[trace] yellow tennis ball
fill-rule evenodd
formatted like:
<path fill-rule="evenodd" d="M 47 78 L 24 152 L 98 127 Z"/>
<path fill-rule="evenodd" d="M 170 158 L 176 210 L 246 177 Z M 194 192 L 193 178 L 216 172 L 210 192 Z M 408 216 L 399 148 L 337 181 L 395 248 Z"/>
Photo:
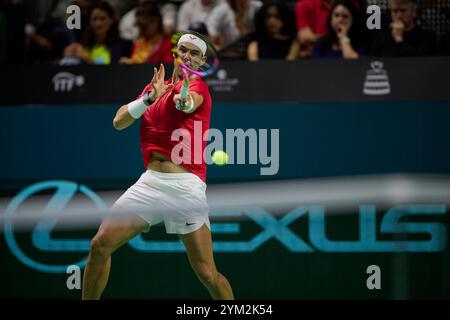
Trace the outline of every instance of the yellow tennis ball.
<path fill-rule="evenodd" d="M 215 151 L 212 155 L 212 159 L 213 163 L 219 166 L 222 166 L 228 163 L 228 157 L 227 153 L 221 150 L 217 150 L 219 151 Z"/>

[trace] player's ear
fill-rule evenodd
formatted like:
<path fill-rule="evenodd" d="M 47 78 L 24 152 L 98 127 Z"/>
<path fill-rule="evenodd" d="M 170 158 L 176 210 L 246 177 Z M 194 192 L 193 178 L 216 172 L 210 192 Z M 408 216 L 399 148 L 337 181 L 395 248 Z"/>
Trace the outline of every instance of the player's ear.
<path fill-rule="evenodd" d="M 203 55 L 201 59 L 202 65 L 207 61 L 207 55 Z"/>

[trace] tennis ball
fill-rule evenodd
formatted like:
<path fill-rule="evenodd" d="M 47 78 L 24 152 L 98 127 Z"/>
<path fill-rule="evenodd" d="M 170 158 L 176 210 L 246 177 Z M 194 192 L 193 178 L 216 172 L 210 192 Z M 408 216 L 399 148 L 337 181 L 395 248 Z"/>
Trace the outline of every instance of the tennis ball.
<path fill-rule="evenodd" d="M 212 159 L 213 163 L 219 166 L 222 166 L 228 163 L 228 157 L 227 153 L 221 150 L 217 150 L 219 151 L 215 151 L 212 155 Z"/>

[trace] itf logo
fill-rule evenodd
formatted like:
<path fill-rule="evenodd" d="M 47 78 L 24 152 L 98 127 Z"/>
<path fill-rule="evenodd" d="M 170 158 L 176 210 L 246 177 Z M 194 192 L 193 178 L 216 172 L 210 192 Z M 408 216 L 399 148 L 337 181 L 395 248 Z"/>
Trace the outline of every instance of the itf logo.
<path fill-rule="evenodd" d="M 65 72 L 59 72 L 52 78 L 52 82 L 54 86 L 54 91 L 57 92 L 71 92 L 75 85 L 79 87 L 83 86 L 83 85 L 85 81 L 84 77 L 81 75 L 77 76 L 71 73 Z"/>
<path fill-rule="evenodd" d="M 70 181 L 46 181 L 29 186 L 16 195 L 14 199 L 9 204 L 5 212 L 5 219 L 4 232 L 6 241 L 11 251 L 19 261 L 32 268 L 43 272 L 54 273 L 65 273 L 69 265 L 75 264 L 81 267 L 85 265 L 87 257 L 77 262 L 64 265 L 53 265 L 41 263 L 32 259 L 23 252 L 16 240 L 12 216 L 26 200 L 37 193 L 42 191 L 55 189 L 55 192 L 47 204 L 44 212 L 51 213 L 62 214 L 63 210 L 72 198 L 79 192 L 91 200 L 98 209 L 104 211 L 108 209 L 100 197 L 87 187 Z M 35 248 L 45 252 L 80 252 L 85 253 L 89 250 L 90 244 L 90 240 L 68 239 L 60 240 L 52 239 L 50 233 L 54 228 L 58 220 L 54 218 L 48 218 L 40 221 L 32 232 L 32 242 Z"/>

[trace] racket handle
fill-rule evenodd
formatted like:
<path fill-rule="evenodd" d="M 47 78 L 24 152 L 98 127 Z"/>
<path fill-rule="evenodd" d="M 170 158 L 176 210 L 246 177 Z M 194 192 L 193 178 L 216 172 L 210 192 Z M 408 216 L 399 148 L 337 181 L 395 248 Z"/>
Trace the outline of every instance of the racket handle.
<path fill-rule="evenodd" d="M 180 93 L 180 99 L 182 100 L 186 98 L 188 91 L 188 83 L 184 81 L 183 82 L 182 87 Z M 177 103 L 176 108 L 177 110 L 181 110 L 183 106 L 181 103 Z"/>
<path fill-rule="evenodd" d="M 180 93 L 180 98 L 182 99 L 186 98 L 188 91 L 188 83 L 187 83 L 183 81 L 182 87 Z"/>

